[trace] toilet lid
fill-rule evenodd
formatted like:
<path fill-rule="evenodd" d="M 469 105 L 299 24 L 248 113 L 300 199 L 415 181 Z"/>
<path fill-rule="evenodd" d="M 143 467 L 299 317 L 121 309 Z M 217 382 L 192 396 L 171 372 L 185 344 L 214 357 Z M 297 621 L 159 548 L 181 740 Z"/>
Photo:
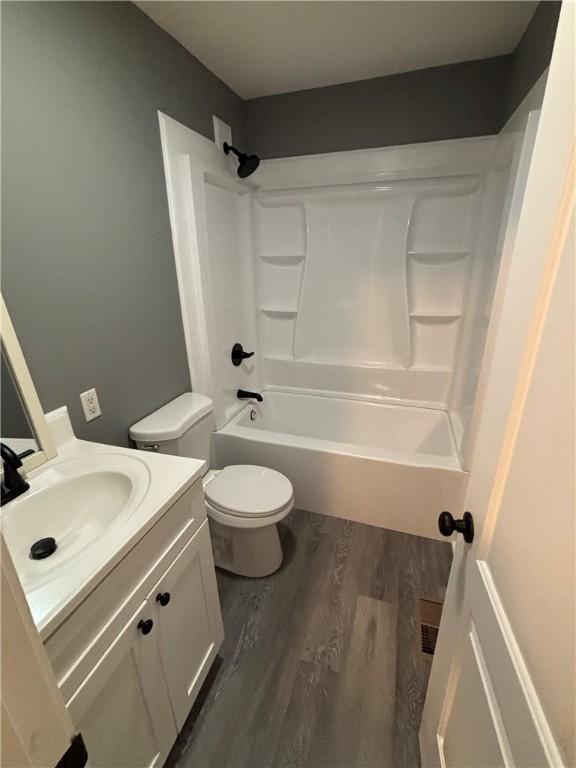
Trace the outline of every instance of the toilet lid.
<path fill-rule="evenodd" d="M 229 514 L 240 516 L 259 516 L 270 515 L 278 511 L 291 502 L 293 495 L 292 485 L 286 477 L 277 471 L 264 467 L 249 465 L 233 465 L 225 468 L 211 481 L 206 485 L 205 496 L 212 505 Z"/>

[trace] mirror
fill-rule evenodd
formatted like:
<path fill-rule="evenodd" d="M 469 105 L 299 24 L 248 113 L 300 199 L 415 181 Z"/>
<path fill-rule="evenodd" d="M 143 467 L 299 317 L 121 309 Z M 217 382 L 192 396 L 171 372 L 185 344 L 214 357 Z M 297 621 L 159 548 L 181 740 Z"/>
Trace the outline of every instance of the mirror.
<path fill-rule="evenodd" d="M 0 440 L 7 445 L 22 459 L 33 454 L 38 451 L 38 443 L 32 426 L 6 355 L 4 348 L 2 346 L 1 355 L 0 378 L 1 395 L 0 404 Z"/>
<path fill-rule="evenodd" d="M 0 412 L 0 435 L 2 440 L 21 457 L 24 472 L 30 471 L 56 455 L 56 449 L 38 397 L 3 298 L 0 297 L 1 329 Z"/>

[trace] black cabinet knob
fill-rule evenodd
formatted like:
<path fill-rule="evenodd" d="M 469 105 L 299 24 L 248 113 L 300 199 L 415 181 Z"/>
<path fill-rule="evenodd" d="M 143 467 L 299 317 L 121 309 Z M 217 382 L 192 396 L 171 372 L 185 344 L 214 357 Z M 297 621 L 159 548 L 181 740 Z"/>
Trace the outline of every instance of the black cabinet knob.
<path fill-rule="evenodd" d="M 160 603 L 160 605 L 164 607 L 168 605 L 170 601 L 171 597 L 170 593 L 168 592 L 164 592 L 162 593 L 158 593 L 155 598 L 158 603 Z"/>
<path fill-rule="evenodd" d="M 450 512 L 444 511 L 439 515 L 438 524 L 439 530 L 442 535 L 449 537 L 455 532 L 462 534 L 465 542 L 472 543 L 474 538 L 474 524 L 471 512 L 465 512 L 462 519 L 455 520 L 453 516 Z"/>
<path fill-rule="evenodd" d="M 254 354 L 254 352 L 245 352 L 243 349 L 242 344 L 236 342 L 233 346 L 231 354 L 231 359 L 234 366 L 239 366 L 244 359 L 251 358 Z"/>
<path fill-rule="evenodd" d="M 149 634 L 152 630 L 154 624 L 152 619 L 148 619 L 144 620 L 140 620 L 136 628 L 139 629 L 143 635 Z"/>

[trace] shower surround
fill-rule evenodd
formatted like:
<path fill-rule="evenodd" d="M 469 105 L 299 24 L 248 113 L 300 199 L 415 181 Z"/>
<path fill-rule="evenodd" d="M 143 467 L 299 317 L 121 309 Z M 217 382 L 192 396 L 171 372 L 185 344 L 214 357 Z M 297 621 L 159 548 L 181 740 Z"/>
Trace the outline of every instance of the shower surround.
<path fill-rule="evenodd" d="M 430 145 L 334 154 L 310 159 L 266 161 L 255 198 L 255 242 L 263 382 L 267 386 L 329 391 L 447 410 L 465 318 L 478 312 L 478 292 L 472 290 L 472 280 L 484 282 L 494 266 L 499 218 L 493 215 L 491 201 L 501 210 L 508 174 L 504 172 L 497 188 L 487 195 L 486 176 L 496 148 L 496 139 L 488 138 Z M 362 178 L 347 169 L 356 159 L 371 170 Z M 300 164 L 299 179 L 291 167 Z"/>
<path fill-rule="evenodd" d="M 239 184 L 220 148 L 163 115 L 161 119 L 165 165 L 184 320 L 193 388 L 215 399 L 218 429 L 213 446 L 217 463 L 267 463 L 288 475 L 295 486 L 296 503 L 303 508 L 433 537 L 438 511 L 461 504 L 467 477 L 462 451 L 472 418 L 476 388 L 519 159 L 528 151 L 523 133 L 264 161 L 254 176 Z M 264 392 L 264 402 L 249 419 L 252 406 L 236 401 L 237 387 Z M 236 341 L 257 353 L 237 369 L 228 360 Z"/>

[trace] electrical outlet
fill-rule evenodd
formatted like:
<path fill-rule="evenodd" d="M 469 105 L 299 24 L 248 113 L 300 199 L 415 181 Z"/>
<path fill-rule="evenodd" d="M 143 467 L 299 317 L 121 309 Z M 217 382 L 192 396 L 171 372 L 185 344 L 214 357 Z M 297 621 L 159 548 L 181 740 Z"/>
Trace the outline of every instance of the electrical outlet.
<path fill-rule="evenodd" d="M 89 422 L 101 416 L 101 411 L 96 390 L 94 388 L 80 394 L 80 398 L 85 418 L 87 422 Z"/>

